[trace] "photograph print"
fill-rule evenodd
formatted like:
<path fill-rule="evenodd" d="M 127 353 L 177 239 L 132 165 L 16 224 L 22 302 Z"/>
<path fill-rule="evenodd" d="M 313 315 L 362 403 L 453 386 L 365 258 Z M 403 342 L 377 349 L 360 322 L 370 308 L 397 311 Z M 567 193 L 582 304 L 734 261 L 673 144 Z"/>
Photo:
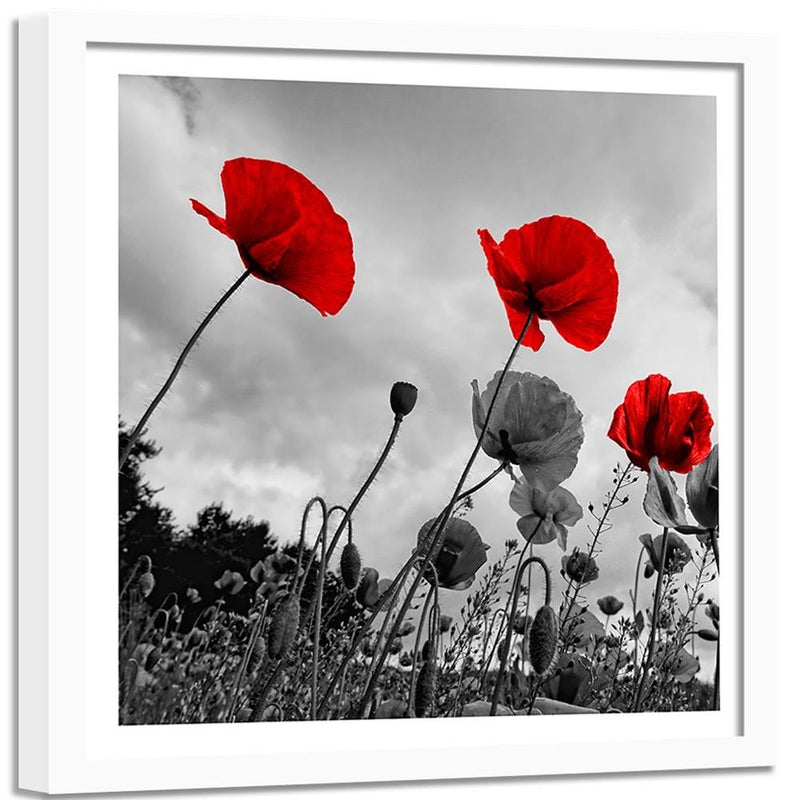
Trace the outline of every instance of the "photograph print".
<path fill-rule="evenodd" d="M 719 613 L 717 202 L 715 98 L 701 96 L 128 75 L 119 79 L 119 725 L 708 711 L 720 708 Z"/>

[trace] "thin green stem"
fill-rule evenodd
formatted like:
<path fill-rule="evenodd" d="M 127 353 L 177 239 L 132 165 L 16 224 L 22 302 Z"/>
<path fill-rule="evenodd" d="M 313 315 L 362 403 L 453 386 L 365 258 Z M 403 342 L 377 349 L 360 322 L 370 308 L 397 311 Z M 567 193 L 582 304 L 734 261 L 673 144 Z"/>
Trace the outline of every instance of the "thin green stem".
<path fill-rule="evenodd" d="M 121 471 L 132 449 L 140 436 L 152 414 L 163 399 L 173 384 L 189 353 L 200 337 L 207 326 L 223 306 L 250 274 L 250 271 L 244 271 L 222 296 L 203 319 L 181 352 L 173 368 L 164 384 L 146 410 L 130 436 L 120 456 L 118 469 Z"/>

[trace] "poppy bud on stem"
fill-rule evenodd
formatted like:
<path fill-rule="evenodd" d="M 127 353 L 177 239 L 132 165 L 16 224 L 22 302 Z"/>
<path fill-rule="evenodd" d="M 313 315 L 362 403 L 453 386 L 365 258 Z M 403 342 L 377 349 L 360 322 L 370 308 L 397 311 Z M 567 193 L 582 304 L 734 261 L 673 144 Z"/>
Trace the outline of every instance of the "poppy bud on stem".
<path fill-rule="evenodd" d="M 417 388 L 413 385 L 407 382 L 396 382 L 392 387 L 390 394 L 390 407 L 397 417 L 402 417 L 411 413 L 416 404 L 418 392 Z"/>

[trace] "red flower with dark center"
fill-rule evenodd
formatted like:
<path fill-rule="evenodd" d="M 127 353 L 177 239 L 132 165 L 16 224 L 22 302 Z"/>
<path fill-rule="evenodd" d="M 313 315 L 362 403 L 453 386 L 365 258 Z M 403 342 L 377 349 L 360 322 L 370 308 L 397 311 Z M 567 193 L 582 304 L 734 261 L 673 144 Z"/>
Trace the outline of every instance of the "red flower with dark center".
<path fill-rule="evenodd" d="M 632 463 L 647 471 L 650 459 L 656 456 L 662 469 L 685 474 L 706 458 L 711 450 L 710 432 L 714 423 L 705 396 L 695 391 L 670 394 L 671 381 L 660 374 L 654 374 L 645 379 L 634 382 L 627 390 L 624 402 L 615 411 L 608 433 L 609 437 L 625 449 Z"/>
<path fill-rule="evenodd" d="M 248 158 L 238 158 L 225 162 L 221 175 L 226 211 L 224 219 L 196 200 L 191 200 L 193 209 L 207 219 L 210 225 L 234 241 L 245 267 L 257 278 L 283 287 L 314 306 L 323 316 L 338 313 L 350 297 L 354 282 L 353 245 L 347 222 L 335 212 L 327 197 L 305 176 L 282 163 Z"/>
<path fill-rule="evenodd" d="M 536 313 L 522 343 L 537 352 L 545 339 L 538 320 L 549 320 L 568 343 L 586 351 L 594 350 L 607 338 L 616 312 L 619 282 L 613 259 L 604 241 L 585 223 L 568 217 L 550 216 L 508 231 L 498 245 L 486 229 L 478 231 L 488 264 L 488 268 L 504 304 L 513 336 L 519 338 L 531 309 Z"/>

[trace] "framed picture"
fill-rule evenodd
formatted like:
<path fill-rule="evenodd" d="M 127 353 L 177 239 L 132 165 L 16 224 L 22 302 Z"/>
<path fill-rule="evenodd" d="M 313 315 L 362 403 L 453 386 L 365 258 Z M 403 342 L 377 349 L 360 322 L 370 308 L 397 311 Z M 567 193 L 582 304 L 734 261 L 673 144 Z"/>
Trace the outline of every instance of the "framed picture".
<path fill-rule="evenodd" d="M 774 622 L 774 447 L 756 423 L 774 412 L 774 44 L 763 38 L 340 23 L 237 18 L 57 13 L 23 22 L 20 29 L 21 278 L 20 786 L 55 793 L 558 774 L 770 765 L 774 746 Z"/>

